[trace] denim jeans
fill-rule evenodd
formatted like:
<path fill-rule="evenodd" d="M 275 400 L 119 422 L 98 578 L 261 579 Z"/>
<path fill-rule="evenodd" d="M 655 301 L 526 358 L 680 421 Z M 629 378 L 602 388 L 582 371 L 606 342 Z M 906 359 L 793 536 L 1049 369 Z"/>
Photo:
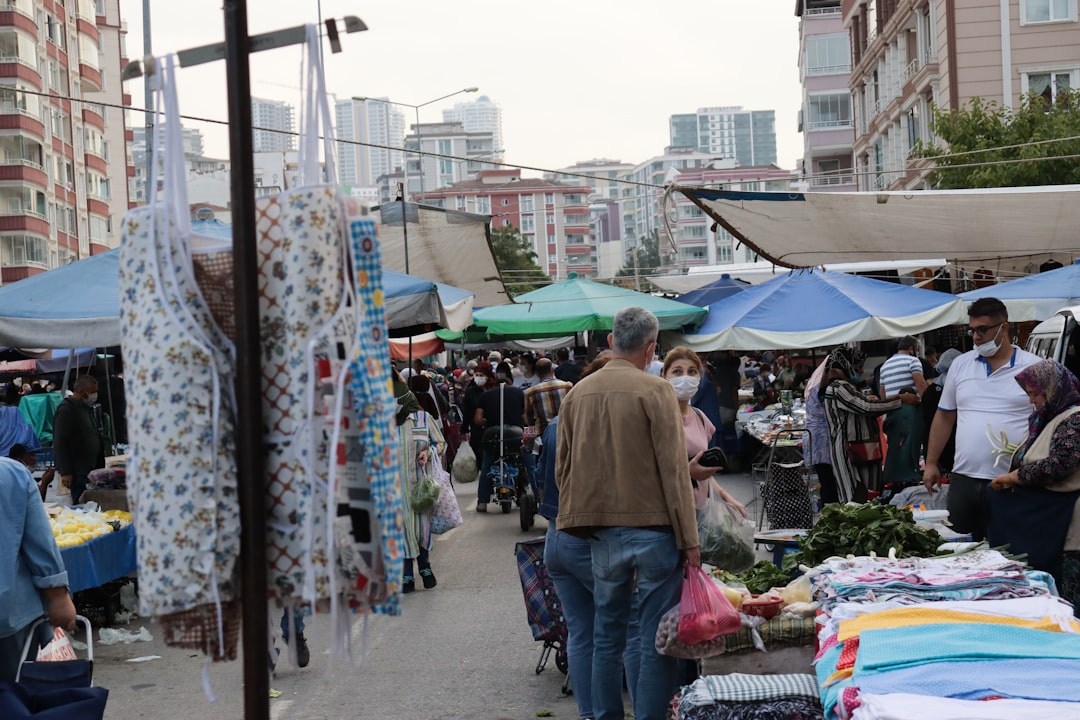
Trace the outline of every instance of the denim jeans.
<path fill-rule="evenodd" d="M 487 504 L 492 500 L 493 484 L 489 474 L 490 469 L 498 458 L 496 454 L 484 451 L 481 456 L 481 468 L 478 483 L 478 504 Z"/>
<path fill-rule="evenodd" d="M 522 463 L 526 472 L 528 481 L 528 485 L 532 490 L 533 496 L 539 501 L 540 494 L 538 489 L 536 476 L 537 460 L 537 456 L 530 451 L 522 453 Z"/>
<path fill-rule="evenodd" d="M 676 688 L 677 659 L 659 655 L 653 645 L 661 616 L 678 602 L 681 586 L 680 556 L 674 533 L 668 530 L 631 527 L 598 528 L 591 542 L 595 608 L 593 671 L 593 707 L 596 720 L 621 720 L 624 716 L 620 661 L 626 644 L 628 627 L 631 622 L 635 574 L 640 603 L 640 668 L 633 701 L 634 720 L 665 720 L 670 699 Z"/>
<path fill-rule="evenodd" d="M 304 617 L 304 611 L 296 607 L 292 612 L 292 627 L 296 630 L 297 634 L 302 636 L 305 630 Z M 289 610 L 285 607 L 281 618 L 280 625 L 283 636 L 287 643 L 291 637 L 289 617 Z"/>
<path fill-rule="evenodd" d="M 592 703 L 593 624 L 594 620 L 593 579 L 590 541 L 577 538 L 566 533 L 557 531 L 556 524 L 553 519 L 548 526 L 544 551 L 544 562 L 562 606 L 568 634 L 568 655 L 569 677 L 580 718 L 593 718 Z"/>

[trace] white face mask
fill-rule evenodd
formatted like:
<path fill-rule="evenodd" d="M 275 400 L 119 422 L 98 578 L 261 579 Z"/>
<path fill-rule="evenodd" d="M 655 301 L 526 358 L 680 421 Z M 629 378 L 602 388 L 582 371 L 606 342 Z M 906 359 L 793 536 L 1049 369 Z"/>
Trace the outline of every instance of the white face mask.
<path fill-rule="evenodd" d="M 991 357 L 997 353 L 1001 348 L 1001 344 L 997 339 L 1001 331 L 1001 327 L 999 327 L 992 340 L 975 346 L 975 349 L 979 355 L 985 358 Z"/>
<path fill-rule="evenodd" d="M 677 397 L 681 400 L 687 400 L 691 398 L 695 395 L 700 383 L 700 378 L 696 376 L 683 375 L 673 377 L 669 379 L 675 391 Z"/>
<path fill-rule="evenodd" d="M 479 375 L 474 378 L 475 384 L 480 387 L 484 387 L 487 381 L 487 377 L 483 375 Z"/>

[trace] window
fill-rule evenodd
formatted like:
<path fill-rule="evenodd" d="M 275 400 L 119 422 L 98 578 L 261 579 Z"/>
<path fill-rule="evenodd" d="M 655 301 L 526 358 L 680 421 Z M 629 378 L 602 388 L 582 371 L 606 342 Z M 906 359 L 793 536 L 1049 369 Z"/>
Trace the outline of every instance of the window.
<path fill-rule="evenodd" d="M 490 214 L 491 210 L 491 200 L 489 196 L 478 196 L 476 199 L 476 209 L 477 213 Z"/>
<path fill-rule="evenodd" d="M 1048 104 L 1054 104 L 1059 94 L 1077 86 L 1078 69 L 1063 69 L 1061 70 L 1050 70 L 1042 72 L 1034 72 L 1022 73 L 1022 90 L 1025 95 L 1030 94 L 1039 96 Z"/>
<path fill-rule="evenodd" d="M 1075 0 L 1021 0 L 1021 10 L 1022 24 L 1076 20 Z"/>
<path fill-rule="evenodd" d="M 530 211 L 534 211 L 534 199 L 532 195 L 523 195 L 519 197 L 519 209 L 524 212 Z"/>
<path fill-rule="evenodd" d="M 806 59 L 805 70 L 807 75 L 850 73 L 850 47 L 848 38 L 844 35 L 831 35 L 807 38 L 806 47 Z"/>
<path fill-rule="evenodd" d="M 732 247 L 730 243 L 719 243 L 717 247 L 717 262 L 723 264 L 732 263 Z"/>
<path fill-rule="evenodd" d="M 521 232 L 531 232 L 535 231 L 535 220 L 534 216 L 530 214 L 531 215 L 522 215 L 520 220 L 521 224 Z"/>
<path fill-rule="evenodd" d="M 851 97 L 849 93 L 836 93 L 832 94 L 813 95 L 808 98 L 808 121 L 807 125 L 810 130 L 831 128 L 848 127 L 852 126 Z"/>
<path fill-rule="evenodd" d="M 31 264 L 45 266 L 47 259 L 46 244 L 43 239 L 24 235 L 5 235 L 0 240 L 0 259 L 4 266 L 20 266 Z"/>
<path fill-rule="evenodd" d="M 554 193 L 546 193 L 544 196 L 545 205 L 554 205 Z"/>
<path fill-rule="evenodd" d="M 505 198 L 504 197 L 501 201 L 501 205 L 505 207 L 509 205 L 510 203 L 509 199 Z"/>
<path fill-rule="evenodd" d="M 920 108 L 918 102 L 909 109 L 907 114 L 908 118 L 908 150 L 912 149 L 917 141 L 921 139 L 921 125 Z"/>
<path fill-rule="evenodd" d="M 502 222 L 503 227 L 509 227 L 511 223 L 509 219 L 503 219 Z"/>
<path fill-rule="evenodd" d="M 555 223 L 555 215 L 552 213 L 548 213 L 546 216 L 546 224 L 550 225 L 554 225 Z"/>

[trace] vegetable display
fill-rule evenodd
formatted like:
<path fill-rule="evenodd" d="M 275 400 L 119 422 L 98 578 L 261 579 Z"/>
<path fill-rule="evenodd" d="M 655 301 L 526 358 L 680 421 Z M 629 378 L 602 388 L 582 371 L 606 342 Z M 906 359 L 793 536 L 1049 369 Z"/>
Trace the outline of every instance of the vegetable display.
<path fill-rule="evenodd" d="M 897 557 L 932 557 L 944 540 L 935 530 L 922 528 L 915 523 L 911 510 L 880 503 L 846 505 L 832 504 L 826 506 L 812 529 L 799 542 L 799 550 L 784 556 L 784 569 L 793 571 L 801 565 L 814 566 L 833 556 L 865 556 L 871 553 L 886 555 L 894 547 Z"/>
<path fill-rule="evenodd" d="M 713 573 L 715 577 L 726 583 L 736 585 L 745 585 L 748 592 L 755 595 L 768 592 L 772 587 L 784 587 L 790 582 L 790 575 L 778 569 L 773 562 L 764 560 L 756 563 L 747 571 L 740 573 L 732 573 L 718 570 Z"/>

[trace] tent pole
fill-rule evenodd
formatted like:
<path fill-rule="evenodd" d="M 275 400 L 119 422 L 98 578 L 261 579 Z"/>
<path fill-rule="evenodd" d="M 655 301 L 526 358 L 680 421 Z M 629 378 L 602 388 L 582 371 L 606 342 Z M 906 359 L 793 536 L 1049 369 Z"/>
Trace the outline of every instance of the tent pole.
<path fill-rule="evenodd" d="M 73 361 L 74 349 L 70 349 L 67 360 L 65 371 L 61 388 L 61 393 L 64 397 L 67 390 Z"/>
<path fill-rule="evenodd" d="M 108 400 L 111 441 L 112 454 L 116 455 L 117 438 L 116 427 L 117 427 L 115 406 L 113 400 L 111 377 L 109 370 L 109 356 L 106 348 L 102 348 L 102 357 L 105 367 L 104 373 L 106 396 Z"/>
<path fill-rule="evenodd" d="M 402 204 L 402 223 L 403 239 L 404 271 L 407 276 L 410 270 L 408 242 L 407 219 L 407 201 L 405 197 L 405 187 L 403 182 L 399 186 L 399 194 Z M 410 334 L 408 338 L 408 363 L 407 367 L 412 371 L 413 359 L 413 336 Z"/>
<path fill-rule="evenodd" d="M 250 65 L 251 41 L 249 36 L 246 0 L 224 0 L 225 54 L 227 79 L 233 225 L 233 251 L 235 274 L 236 354 L 238 371 L 235 377 L 237 408 L 236 454 L 241 527 L 241 587 L 244 696 L 244 719 L 249 720 L 267 720 L 269 716 L 268 632 L 266 531 L 265 524 L 265 461 L 262 434 L 262 382 L 260 352 L 258 286 L 258 254 L 256 245 L 252 115 L 251 110 Z"/>

